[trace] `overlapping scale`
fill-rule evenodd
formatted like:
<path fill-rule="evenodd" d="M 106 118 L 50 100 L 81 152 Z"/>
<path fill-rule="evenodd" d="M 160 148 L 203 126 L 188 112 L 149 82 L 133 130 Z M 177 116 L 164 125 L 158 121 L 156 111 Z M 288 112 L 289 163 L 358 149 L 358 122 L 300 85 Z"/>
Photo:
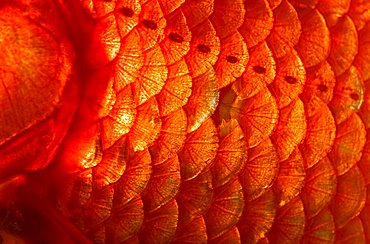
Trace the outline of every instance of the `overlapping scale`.
<path fill-rule="evenodd" d="M 281 58 L 288 54 L 292 51 L 294 46 L 298 43 L 301 33 L 301 24 L 296 11 L 292 5 L 286 0 L 283 0 L 277 8 L 273 10 L 274 20 L 273 29 L 272 27 L 271 33 L 266 39 L 268 44 L 276 58 Z"/>
<path fill-rule="evenodd" d="M 307 217 L 311 218 L 316 215 L 330 203 L 336 192 L 337 184 L 337 178 L 333 167 L 331 162 L 327 156 L 321 160 L 314 166 L 307 170 L 307 176 L 305 180 L 305 184 L 300 195 L 304 205 Z"/>
<path fill-rule="evenodd" d="M 337 231 L 336 239 L 336 243 L 366 243 L 365 235 L 362 223 L 359 217 L 356 217 L 353 219 L 343 227 Z"/>
<path fill-rule="evenodd" d="M 301 150 L 306 163 L 308 168 L 309 168 L 316 164 L 330 152 L 334 142 L 336 130 L 335 123 L 333 116 L 330 111 L 327 105 L 319 98 L 315 97 L 306 103 L 305 110 L 307 114 L 307 134 L 304 142 L 301 146 Z"/>
<path fill-rule="evenodd" d="M 179 205 L 179 224 L 187 225 L 188 224 L 198 217 L 204 215 L 210 207 L 212 200 L 213 196 L 212 177 L 210 170 L 206 170 L 195 178 L 187 181 L 183 181 L 180 186 L 180 190 L 176 198 Z"/>
<path fill-rule="evenodd" d="M 213 178 L 213 185 L 217 187 L 225 184 L 236 176 L 244 166 L 247 159 L 247 150 L 246 145 L 244 139 L 244 135 L 237 121 L 233 119 L 229 121 L 222 121 L 222 122 L 219 128 L 220 143 L 215 160 L 211 167 Z"/>
<path fill-rule="evenodd" d="M 330 54 L 328 58 L 328 61 L 332 67 L 334 72 L 336 76 L 343 74 L 351 65 L 354 60 L 355 56 L 358 52 L 358 35 L 354 24 L 350 17 L 345 16 L 339 20 L 339 22 L 330 30 L 331 38 L 331 47 Z"/>
<path fill-rule="evenodd" d="M 329 155 L 338 174 L 338 175 L 342 175 L 348 171 L 359 161 L 361 157 L 361 153 L 365 144 L 366 136 L 366 132 L 363 124 L 360 118 L 357 114 L 354 114 L 344 122 L 337 126 L 336 138 L 333 146 L 332 150 Z"/>
<path fill-rule="evenodd" d="M 128 203 L 122 205 L 119 203 L 114 204 L 111 216 L 106 225 L 106 237 L 105 241 L 111 243 L 121 243 L 127 241 L 131 238 L 138 233 L 143 222 L 144 217 L 143 204 L 141 199 L 138 195 Z"/>
<path fill-rule="evenodd" d="M 142 197 L 146 211 L 151 212 L 161 207 L 171 200 L 175 197 L 179 189 L 180 183 L 180 164 L 177 155 L 175 155 L 164 162 L 159 164 L 154 164 L 152 167 L 152 174 L 150 179 L 146 188 L 142 194 Z"/>
<path fill-rule="evenodd" d="M 307 223 L 302 241 L 302 243 L 306 244 L 311 243 L 334 243 L 335 237 L 335 228 L 334 219 L 329 209 L 325 207 L 319 214 L 312 218 L 307 221 Z"/>
<path fill-rule="evenodd" d="M 306 173 L 304 168 L 304 164 L 302 156 L 298 148 L 297 147 L 286 161 L 279 162 L 279 169 L 276 180 L 274 184 L 275 191 L 278 192 L 278 202 L 279 206 L 283 206 L 299 195 L 305 183 L 305 179 Z"/>
<path fill-rule="evenodd" d="M 354 64 L 358 70 L 362 77 L 364 81 L 369 80 L 370 78 L 370 57 L 369 59 L 370 49 L 370 21 L 359 33 L 359 42 L 358 53 L 355 59 Z"/>
<path fill-rule="evenodd" d="M 329 26 L 331 26 L 335 25 L 344 14 L 348 12 L 351 2 L 351 0 L 327 1 L 329 0 L 320 0 L 316 6 L 321 13 L 323 13 Z"/>
<path fill-rule="evenodd" d="M 301 143 L 304 139 L 306 132 L 307 127 L 304 106 L 301 100 L 298 99 L 286 107 L 280 110 L 279 121 L 274 132 L 271 137 L 272 141 L 275 143 L 278 155 L 280 160 L 286 160 L 292 153 L 295 149 L 297 145 Z"/>
<path fill-rule="evenodd" d="M 273 14 L 267 0 L 246 0 L 244 2 L 246 13 L 245 11 L 245 16 L 244 21 L 242 25 L 239 29 L 240 34 L 241 33 L 245 40 L 248 48 L 250 48 L 265 40 L 265 39 L 270 33 L 273 26 Z"/>
<path fill-rule="evenodd" d="M 187 104 L 188 99 L 192 92 L 191 88 L 192 86 L 192 78 L 189 73 L 188 68 L 185 61 L 182 58 L 180 61 L 168 67 L 168 78 L 165 83 L 162 90 L 158 95 L 158 105 L 159 111 L 161 116 L 165 116 Z"/>
<path fill-rule="evenodd" d="M 366 198 L 366 189 L 364 180 L 362 175 L 357 165 L 355 165 L 348 172 L 343 175 L 338 177 L 337 186 L 337 191 L 330 205 L 334 218 L 335 224 L 337 228 L 343 228 L 347 224 L 355 217 L 359 215 L 365 204 Z"/>
<path fill-rule="evenodd" d="M 210 240 L 217 238 L 224 234 L 228 231 L 232 229 L 238 222 L 242 214 L 244 206 L 243 190 L 238 180 L 235 180 L 227 184 L 219 187 L 215 189 L 215 191 L 210 208 L 205 216 L 205 220 L 207 229 L 207 235 Z"/>
<path fill-rule="evenodd" d="M 257 146 L 249 150 L 248 155 L 248 160 L 245 165 L 244 168 L 240 174 L 240 181 L 243 187 L 245 193 L 244 197 L 246 201 L 250 201 L 255 199 L 262 195 L 272 184 L 275 178 L 278 171 L 278 156 L 276 152 L 275 146 L 272 144 L 270 139 L 266 139 Z"/>
<path fill-rule="evenodd" d="M 231 118 L 237 118 L 244 133 L 245 137 L 247 141 L 247 147 L 251 148 L 257 146 L 271 134 L 275 127 L 278 121 L 278 111 L 276 103 L 274 98 L 268 89 L 264 89 L 256 95 L 250 98 L 241 101 L 238 97 L 232 102 L 231 107 L 230 114 Z"/>
<path fill-rule="evenodd" d="M 165 35 L 166 37 L 160 44 L 167 66 L 175 63 L 182 59 L 190 49 L 190 42 L 192 35 L 187 25 L 185 16 L 180 9 L 172 13 L 166 18 L 168 23 L 165 29 Z"/>
<path fill-rule="evenodd" d="M 181 174 L 182 179 L 185 180 L 193 179 L 209 166 L 212 164 L 216 156 L 218 147 L 219 147 L 219 142 L 217 130 L 212 119 L 208 119 L 204 124 L 195 131 L 187 135 L 187 138 L 183 150 L 179 153 Z"/>
<path fill-rule="evenodd" d="M 304 231 L 306 223 L 303 204 L 299 197 L 298 197 L 293 200 L 287 204 L 277 210 L 276 217 L 270 233 L 269 240 L 274 243 L 296 243 L 300 241 L 303 236 Z"/>
<path fill-rule="evenodd" d="M 265 41 L 252 48 L 248 50 L 250 51 L 250 58 L 245 71 L 242 76 L 233 83 L 232 88 L 239 97 L 245 99 L 253 96 L 260 92 L 267 85 L 273 82 L 276 72 L 275 61 L 270 50 L 267 45 Z"/>
<path fill-rule="evenodd" d="M 241 239 L 242 243 L 259 243 L 259 241 L 263 239 L 270 230 L 274 222 L 275 218 L 277 205 L 277 201 L 274 194 L 271 189 L 265 193 L 261 196 L 254 200 L 246 203 L 240 222 L 238 224 L 238 228 L 240 231 Z"/>
<path fill-rule="evenodd" d="M 218 81 L 218 85 L 219 89 L 224 87 L 228 85 L 233 82 L 242 75 L 245 69 L 246 64 L 248 63 L 249 57 L 248 51 L 245 43 L 242 37 L 239 32 L 235 32 L 221 40 L 221 49 L 218 60 L 214 66 Z"/>
<path fill-rule="evenodd" d="M 280 59 L 276 59 L 276 65 L 277 67 L 275 80 L 269 85 L 272 93 L 276 98 L 277 105 L 279 109 L 285 107 L 295 100 L 298 96 L 298 95 L 302 93 L 303 89 L 306 79 L 306 72 L 301 60 L 296 52 L 293 50 Z"/>
<path fill-rule="evenodd" d="M 172 243 L 198 243 L 202 244 L 207 243 L 207 239 L 206 226 L 204 219 L 202 216 L 200 216 L 196 218 L 191 222 L 187 224 L 183 224 L 179 223 L 178 226 L 175 237 L 172 241 Z"/>
<path fill-rule="evenodd" d="M 363 102 L 364 90 L 362 80 L 356 68 L 351 66 L 344 74 L 337 78 L 336 86 L 334 90 L 334 95 L 333 99 L 329 105 L 334 117 L 337 124 L 340 124 L 348 118 L 354 112 L 356 112 L 360 109 Z"/>
<path fill-rule="evenodd" d="M 296 47 L 295 47 L 299 54 L 305 67 L 308 68 L 317 65 L 323 61 L 328 57 L 330 48 L 330 35 L 324 18 L 316 8 L 309 13 L 305 15 L 301 18 L 302 32 L 298 43 Z"/>
<path fill-rule="evenodd" d="M 149 213 L 144 213 L 146 218 L 145 218 L 140 230 L 139 234 L 139 238 L 140 242 L 147 243 L 156 243 L 154 242 L 163 243 L 167 243 L 172 239 L 175 234 L 177 228 L 178 216 L 178 207 L 176 201 L 177 200 L 173 200 L 168 203 L 157 210 Z"/>

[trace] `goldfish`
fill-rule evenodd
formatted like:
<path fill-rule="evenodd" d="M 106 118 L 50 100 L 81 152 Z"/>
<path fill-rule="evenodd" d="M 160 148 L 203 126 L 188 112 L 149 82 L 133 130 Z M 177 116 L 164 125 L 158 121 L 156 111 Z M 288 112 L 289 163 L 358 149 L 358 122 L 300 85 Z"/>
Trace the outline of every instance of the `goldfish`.
<path fill-rule="evenodd" d="M 366 243 L 370 242 L 370 84 L 370 2 L 365 0 L 91 0 L 2 0 L 0 7 L 0 243 Z"/>

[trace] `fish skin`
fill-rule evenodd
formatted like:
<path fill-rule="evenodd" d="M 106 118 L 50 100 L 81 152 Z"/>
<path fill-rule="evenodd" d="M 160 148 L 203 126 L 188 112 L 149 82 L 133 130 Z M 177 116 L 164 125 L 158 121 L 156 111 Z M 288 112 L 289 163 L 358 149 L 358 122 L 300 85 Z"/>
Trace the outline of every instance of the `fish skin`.
<path fill-rule="evenodd" d="M 0 202 L 0 243 L 13 240 L 22 243 L 230 243 L 331 243 L 345 241 L 356 243 L 370 243 L 370 192 L 368 147 L 370 140 L 368 123 L 369 111 L 369 60 L 367 56 L 370 36 L 370 17 L 365 0 L 345 0 L 333 2 L 325 0 L 167 0 L 7 0 L 0 3 L 0 11 L 10 10 L 31 22 L 23 28 L 40 26 L 43 31 L 56 37 L 62 45 L 56 66 L 64 70 L 60 77 L 66 85 L 61 88 L 63 94 L 47 108 L 50 113 L 47 118 L 37 118 L 24 128 L 8 127 L 0 131 Z M 14 33 L 4 27 L 9 17 L 0 17 L 0 49 L 17 43 L 5 43 L 1 37 Z M 28 96 L 16 90 L 0 88 L 0 103 L 4 96 Z M 0 81 L 7 82 L 6 59 L 0 57 Z M 44 88 L 59 81 L 47 76 L 42 82 Z M 8 60 L 26 51 L 6 53 Z M 1 133 L 6 130 L 16 132 L 4 139 Z M 20 87 L 30 85 L 22 77 Z M 32 97 L 27 107 L 36 102 Z"/>

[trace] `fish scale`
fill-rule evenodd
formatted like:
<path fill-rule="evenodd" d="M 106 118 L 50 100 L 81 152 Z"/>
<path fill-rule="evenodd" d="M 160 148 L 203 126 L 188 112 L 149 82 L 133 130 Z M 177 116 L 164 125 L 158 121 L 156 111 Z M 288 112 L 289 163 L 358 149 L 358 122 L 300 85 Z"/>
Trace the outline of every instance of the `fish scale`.
<path fill-rule="evenodd" d="M 369 106 L 370 62 L 369 58 L 370 6 L 365 0 L 330 1 L 276 0 L 79 0 L 80 4 L 95 23 L 88 58 L 93 67 L 107 67 L 108 85 L 101 99 L 98 122 L 86 135 L 82 155 L 60 153 L 62 165 L 72 156 L 79 166 L 77 172 L 68 173 L 69 190 L 63 194 L 55 193 L 56 209 L 94 243 L 340 243 L 370 243 L 369 150 Z M 103 49 L 103 58 L 94 49 Z M 78 134 L 71 138 L 78 142 Z"/>

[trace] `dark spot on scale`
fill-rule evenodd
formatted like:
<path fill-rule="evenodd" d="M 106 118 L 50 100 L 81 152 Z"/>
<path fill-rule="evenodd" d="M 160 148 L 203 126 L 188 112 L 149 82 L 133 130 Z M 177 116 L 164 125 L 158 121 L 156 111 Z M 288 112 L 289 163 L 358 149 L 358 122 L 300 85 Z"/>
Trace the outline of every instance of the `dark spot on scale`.
<path fill-rule="evenodd" d="M 211 50 L 208 46 L 203 44 L 199 44 L 197 47 L 198 51 L 204 53 L 209 53 Z"/>
<path fill-rule="evenodd" d="M 351 93 L 350 96 L 353 100 L 357 101 L 359 99 L 359 95 L 356 93 Z"/>
<path fill-rule="evenodd" d="M 227 62 L 232 63 L 237 63 L 238 62 L 238 58 L 237 58 L 234 56 L 226 56 L 226 58 Z"/>
<path fill-rule="evenodd" d="M 132 17 L 134 15 L 134 11 L 131 9 L 126 7 L 122 7 L 124 8 L 121 8 L 121 12 L 124 16 L 128 17 Z"/>
<path fill-rule="evenodd" d="M 156 30 L 157 29 L 157 25 L 154 21 L 150 20 L 143 20 L 142 22 L 145 27 L 152 30 Z"/>
<path fill-rule="evenodd" d="M 184 40 L 184 38 L 180 35 L 176 33 L 170 33 L 168 36 L 169 39 L 174 42 L 178 43 L 182 43 Z"/>
<path fill-rule="evenodd" d="M 328 91 L 328 87 L 327 86 L 323 84 L 319 84 L 317 88 L 318 88 L 319 91 L 323 92 L 327 92 Z"/>
<path fill-rule="evenodd" d="M 258 66 L 254 66 L 253 69 L 256 73 L 261 74 L 266 72 L 266 69 L 264 67 Z"/>
<path fill-rule="evenodd" d="M 298 81 L 297 80 L 295 77 L 289 76 L 285 76 L 285 81 L 290 84 L 294 84 Z"/>

